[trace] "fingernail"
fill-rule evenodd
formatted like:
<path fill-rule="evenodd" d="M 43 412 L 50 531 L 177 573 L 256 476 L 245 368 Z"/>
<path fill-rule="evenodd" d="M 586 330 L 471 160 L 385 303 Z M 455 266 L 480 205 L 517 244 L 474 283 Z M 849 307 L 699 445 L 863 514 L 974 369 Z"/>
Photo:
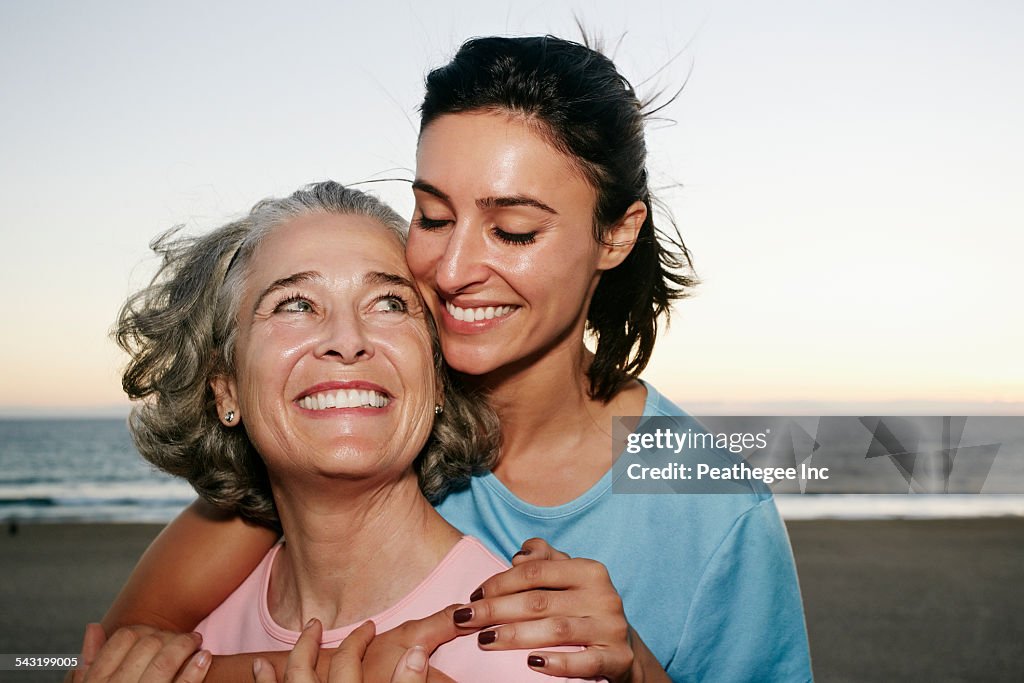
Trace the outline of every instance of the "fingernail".
<path fill-rule="evenodd" d="M 470 601 L 477 601 L 482 599 L 484 594 L 482 587 L 478 587 L 470 596 Z"/>
<path fill-rule="evenodd" d="M 262 660 L 258 658 L 253 660 L 252 668 L 254 676 L 259 674 L 262 668 Z"/>
<path fill-rule="evenodd" d="M 529 549 L 522 549 L 514 554 L 513 557 L 520 556 L 526 556 L 530 555 L 532 551 Z"/>
<path fill-rule="evenodd" d="M 478 643 L 482 645 L 487 645 L 491 644 L 495 641 L 497 636 L 496 631 L 490 630 L 479 632 L 478 637 Z"/>
<path fill-rule="evenodd" d="M 425 650 L 419 646 L 414 646 L 409 652 L 406 662 L 409 669 L 415 672 L 421 673 L 426 669 L 427 663 L 427 656 Z"/>
<path fill-rule="evenodd" d="M 308 629 L 312 627 L 317 621 L 316 617 L 312 618 L 305 624 L 304 629 Z"/>
<path fill-rule="evenodd" d="M 530 655 L 527 660 L 528 666 L 536 668 L 541 668 L 545 666 L 546 662 L 544 658 L 540 656 L 534 655 Z"/>
<path fill-rule="evenodd" d="M 203 639 L 203 637 L 201 633 L 194 631 L 189 635 L 198 643 L 196 644 L 202 643 Z"/>
<path fill-rule="evenodd" d="M 210 663 L 211 657 L 211 653 L 207 650 L 201 650 L 195 657 L 195 664 L 200 668 L 204 668 Z M 254 666 L 255 669 L 255 663 Z"/>
<path fill-rule="evenodd" d="M 454 622 L 458 624 L 467 622 L 473 618 L 473 609 L 468 607 L 458 609 L 454 612 L 453 617 Z"/>

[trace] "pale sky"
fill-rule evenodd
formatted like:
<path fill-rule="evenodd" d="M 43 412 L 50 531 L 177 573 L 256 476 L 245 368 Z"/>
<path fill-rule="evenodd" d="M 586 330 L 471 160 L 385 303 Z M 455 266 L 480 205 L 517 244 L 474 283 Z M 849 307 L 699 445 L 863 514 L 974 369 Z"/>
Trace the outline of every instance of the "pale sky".
<path fill-rule="evenodd" d="M 681 303 L 645 377 L 690 411 L 759 412 L 765 405 L 898 412 L 1024 413 L 1024 320 L 1019 261 L 1024 253 L 1024 40 L 1024 3 L 1008 1 L 824 1 L 440 2 L 262 2 L 61 2 L 0 2 L 0 286 L 8 297 L 0 335 L 0 415 L 124 408 L 118 373 L 124 359 L 106 335 L 122 301 L 152 273 L 147 243 L 159 232 L 181 222 L 198 232 L 243 213 L 262 196 L 287 194 L 304 183 L 329 177 L 347 183 L 377 177 L 411 178 L 422 77 L 472 35 L 552 33 L 575 39 L 574 13 L 617 48 L 612 57 L 642 93 L 689 83 L 665 114 L 677 123 L 649 129 L 650 171 L 691 249 L 704 283 L 694 299 Z M 413 206 L 407 183 L 372 186 L 406 216 Z"/>

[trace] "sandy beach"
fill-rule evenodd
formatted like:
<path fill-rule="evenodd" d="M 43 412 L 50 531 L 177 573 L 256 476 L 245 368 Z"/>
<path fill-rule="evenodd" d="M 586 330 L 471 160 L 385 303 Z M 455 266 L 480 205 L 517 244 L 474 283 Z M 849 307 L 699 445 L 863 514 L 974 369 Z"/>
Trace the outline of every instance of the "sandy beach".
<path fill-rule="evenodd" d="M 805 602 L 816 681 L 1024 681 L 1024 519 L 999 519 L 904 521 L 795 521 L 788 522 Z M 63 654 L 77 652 L 84 623 L 99 619 L 146 545 L 160 531 L 158 526 L 125 524 L 23 525 L 14 536 L 0 529 L 0 654 Z M 59 673 L 0 673 L 0 681 L 59 680 Z"/>

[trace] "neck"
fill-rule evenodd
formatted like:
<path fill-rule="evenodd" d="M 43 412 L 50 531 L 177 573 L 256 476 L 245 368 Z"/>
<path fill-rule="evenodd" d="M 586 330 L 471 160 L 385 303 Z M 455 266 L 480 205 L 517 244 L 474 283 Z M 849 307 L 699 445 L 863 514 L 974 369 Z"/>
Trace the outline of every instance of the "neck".
<path fill-rule="evenodd" d="M 334 482 L 274 482 L 274 494 L 286 540 L 272 570 L 268 601 L 272 617 L 285 628 L 299 631 L 310 618 L 316 617 L 329 629 L 361 621 L 389 607 L 415 588 L 436 566 L 462 535 L 442 519 L 419 491 L 415 475 L 411 471 L 399 481 L 360 489 Z"/>
<path fill-rule="evenodd" d="M 465 382 L 484 390 L 490 404 L 500 418 L 502 433 L 502 454 L 522 451 L 532 443 L 544 443 L 554 434 L 565 434 L 589 422 L 588 414 L 601 403 L 590 398 L 588 393 L 589 383 L 586 371 L 593 356 L 580 342 L 575 345 L 564 344 L 538 355 L 501 368 L 482 376 L 464 377 Z"/>
<path fill-rule="evenodd" d="M 608 404 L 590 397 L 587 371 L 594 357 L 582 343 L 583 331 L 581 320 L 579 329 L 556 344 L 530 357 L 483 375 L 463 378 L 469 384 L 483 389 L 500 420 L 502 433 L 501 456 L 492 472 L 517 496 L 532 504 L 552 506 L 571 501 L 592 487 L 611 467 L 613 459 L 612 417 L 616 415 L 638 415 L 642 413 L 646 392 L 638 381 L 630 381 Z"/>

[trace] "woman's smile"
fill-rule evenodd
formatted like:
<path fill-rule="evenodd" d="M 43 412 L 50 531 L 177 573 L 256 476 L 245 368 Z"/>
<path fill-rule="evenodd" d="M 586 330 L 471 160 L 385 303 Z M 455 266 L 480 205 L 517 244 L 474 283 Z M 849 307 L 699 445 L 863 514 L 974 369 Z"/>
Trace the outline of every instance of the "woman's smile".
<path fill-rule="evenodd" d="M 390 405 L 393 398 L 388 391 L 375 383 L 363 381 L 346 381 L 342 382 L 323 382 L 306 389 L 295 399 L 295 403 L 302 409 L 319 413 L 340 410 L 366 410 L 368 414 L 378 413 Z"/>

